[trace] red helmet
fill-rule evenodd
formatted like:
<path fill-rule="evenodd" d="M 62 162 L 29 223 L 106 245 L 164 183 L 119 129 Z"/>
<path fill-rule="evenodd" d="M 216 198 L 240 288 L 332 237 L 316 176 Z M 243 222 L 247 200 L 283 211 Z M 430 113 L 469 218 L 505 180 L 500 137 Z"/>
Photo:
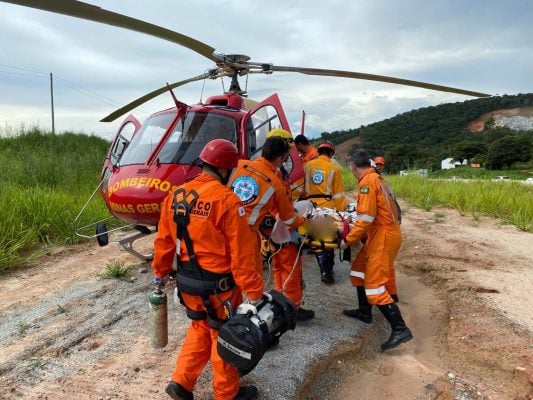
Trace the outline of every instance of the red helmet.
<path fill-rule="evenodd" d="M 384 165 L 385 163 L 385 161 L 383 157 L 381 156 L 379 156 L 374 158 L 374 162 L 375 164 L 379 164 Z"/>
<path fill-rule="evenodd" d="M 240 157 L 237 149 L 235 145 L 229 141 L 224 139 L 214 139 L 207 143 L 202 150 L 199 156 L 200 160 L 212 166 L 219 168 L 231 169 L 236 167 Z"/>
<path fill-rule="evenodd" d="M 322 143 L 317 147 L 317 150 L 322 149 L 329 149 L 335 152 L 335 147 L 333 143 L 329 141 L 326 141 Z"/>

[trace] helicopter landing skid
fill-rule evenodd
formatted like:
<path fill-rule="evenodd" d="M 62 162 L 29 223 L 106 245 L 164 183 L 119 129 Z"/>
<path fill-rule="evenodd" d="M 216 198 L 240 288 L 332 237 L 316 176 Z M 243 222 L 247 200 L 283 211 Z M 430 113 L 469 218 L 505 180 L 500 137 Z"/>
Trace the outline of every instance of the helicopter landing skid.
<path fill-rule="evenodd" d="M 139 232 L 133 235 L 123 238 L 117 242 L 118 246 L 130 254 L 144 261 L 151 261 L 153 258 L 153 254 L 146 255 L 141 253 L 137 251 L 133 248 L 133 242 L 139 239 L 155 233 L 157 231 L 149 231 L 149 233 L 143 232 Z"/>

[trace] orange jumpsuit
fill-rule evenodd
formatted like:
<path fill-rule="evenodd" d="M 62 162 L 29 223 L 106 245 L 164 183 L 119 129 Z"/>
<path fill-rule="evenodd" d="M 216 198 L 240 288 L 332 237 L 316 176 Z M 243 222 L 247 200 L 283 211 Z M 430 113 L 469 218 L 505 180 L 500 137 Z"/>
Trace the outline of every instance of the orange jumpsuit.
<path fill-rule="evenodd" d="M 352 264 L 350 275 L 352 286 L 364 286 L 364 281 L 366 268 L 368 261 L 368 254 L 366 242 L 360 250 Z M 385 283 L 385 287 L 390 295 L 394 295 L 397 294 L 397 290 L 394 265 L 391 265 L 389 272 L 389 280 Z"/>
<path fill-rule="evenodd" d="M 274 165 L 263 157 L 260 157 L 256 160 L 240 160 L 238 166 L 234 171 L 230 180 L 229 185 L 241 200 L 243 202 L 246 213 L 247 220 L 253 235 L 252 243 L 256 250 L 256 255 L 255 264 L 258 272 L 262 274 L 262 263 L 260 251 L 260 239 L 259 226 L 262 220 L 270 213 L 275 210 L 282 222 L 290 227 L 295 228 L 301 225 L 305 222 L 305 217 L 297 215 L 290 200 L 290 196 L 287 188 L 278 175 L 277 170 Z"/>
<path fill-rule="evenodd" d="M 300 308 L 302 303 L 303 295 L 302 259 L 298 252 L 298 248 L 295 243 L 289 242 L 276 251 L 272 257 L 274 284 L 275 289 L 282 293 Z M 290 190 L 290 181 L 280 172 L 277 174 L 285 185 L 287 190 Z M 276 210 L 272 210 L 272 214 L 275 214 Z"/>
<path fill-rule="evenodd" d="M 317 149 L 311 144 L 309 144 L 308 151 L 304 154 L 300 154 L 300 160 L 301 160 L 304 167 L 306 163 L 318 157 L 319 155 Z"/>
<path fill-rule="evenodd" d="M 399 222 L 399 213 L 387 182 L 375 172 L 374 168 L 369 168 L 361 176 L 358 183 L 357 220 L 345 240 L 348 245 L 354 244 L 367 234 L 367 240 L 362 250 L 363 254 L 354 261 L 351 274 L 353 278 L 352 282 L 359 286 L 362 280 L 364 285 L 369 304 L 385 305 L 394 302 L 390 295 L 396 293 L 396 287 L 387 287 L 388 282 L 396 282 L 392 278 L 394 261 L 401 245 L 401 232 Z M 366 268 L 364 261 L 367 257 Z"/>
<path fill-rule="evenodd" d="M 320 207 L 330 208 L 339 211 L 344 211 L 346 207 L 346 200 L 340 167 L 331 161 L 329 157 L 325 155 L 320 156 L 308 162 L 305 166 L 305 178 L 304 191 L 306 196 Z M 313 197 L 315 196 L 325 196 L 323 197 Z"/>
<path fill-rule="evenodd" d="M 192 188 L 199 194 L 198 198 L 190 214 L 188 229 L 198 263 L 204 269 L 218 274 L 231 272 L 236 285 L 234 288 L 209 297 L 219 319 L 227 319 L 222 302 L 229 301 L 234 309 L 241 303 L 243 293 L 252 301 L 260 299 L 263 292 L 263 279 L 250 262 L 255 256 L 255 249 L 241 244 L 252 240 L 242 204 L 237 196 L 215 178 L 207 174 L 202 174 L 193 180 L 181 186 L 188 193 Z M 237 369 L 220 358 L 217 351 L 218 330 L 209 327 L 206 319 L 191 321 L 172 375 L 172 380 L 180 384 L 186 389 L 192 392 L 198 377 L 208 361 L 211 361 L 213 372 L 213 388 L 215 400 L 229 400 L 235 397 L 239 389 L 239 375 Z M 163 277 L 172 271 L 176 248 L 177 226 L 173 219 L 174 215 L 173 205 L 174 193 L 170 193 L 164 201 L 156 237 L 154 241 L 154 259 L 152 264 L 156 277 Z M 182 293 L 182 299 L 188 309 L 198 312 L 206 311 L 201 297 Z M 180 241 L 178 249 L 180 262 L 187 262 L 189 258 L 184 241 Z"/>

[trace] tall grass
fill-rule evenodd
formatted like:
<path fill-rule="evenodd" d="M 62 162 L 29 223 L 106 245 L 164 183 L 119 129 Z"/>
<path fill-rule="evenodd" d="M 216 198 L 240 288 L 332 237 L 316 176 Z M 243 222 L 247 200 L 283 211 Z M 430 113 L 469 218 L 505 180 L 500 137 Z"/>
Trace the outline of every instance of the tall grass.
<path fill-rule="evenodd" d="M 78 212 L 97 186 L 102 164 L 109 145 L 107 141 L 96 137 L 70 133 L 55 135 L 32 129 L 13 136 L 0 138 L 0 165 L 2 169 L 0 176 L 0 272 L 22 263 L 39 253 L 44 245 L 62 243 L 74 243 L 80 239 L 74 235 L 73 221 Z M 87 219 L 92 221 L 108 214 L 103 201 L 96 201 L 91 203 L 86 212 Z"/>
<path fill-rule="evenodd" d="M 464 214 L 479 214 L 501 219 L 505 223 L 513 224 L 522 231 L 533 232 L 533 186 L 515 182 L 469 181 L 452 181 L 427 179 L 410 175 L 401 177 L 397 176 L 390 176 L 386 178 L 392 186 L 397 196 L 406 199 L 414 205 L 429 211 L 435 206 L 440 205 L 453 208 Z"/>
<path fill-rule="evenodd" d="M 416 175 L 401 176 L 386 176 L 386 180 L 390 183 L 396 196 L 406 199 L 415 206 L 430 212 L 434 206 L 443 206 L 453 208 L 464 214 L 471 214 L 476 218 L 482 215 L 498 218 L 504 223 L 513 224 L 519 229 L 528 232 L 533 232 L 533 185 L 529 185 L 518 182 L 496 182 L 488 180 L 466 181 L 459 181 L 426 179 Z M 357 181 L 347 168 L 343 168 L 342 173 L 346 191 L 353 190 L 357 185 Z"/>

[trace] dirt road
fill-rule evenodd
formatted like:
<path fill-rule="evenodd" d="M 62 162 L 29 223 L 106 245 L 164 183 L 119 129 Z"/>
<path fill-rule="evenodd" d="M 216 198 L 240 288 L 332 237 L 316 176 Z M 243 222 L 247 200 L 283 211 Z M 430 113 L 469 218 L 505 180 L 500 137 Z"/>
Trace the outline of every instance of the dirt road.
<path fill-rule="evenodd" d="M 388 332 L 383 319 L 375 312 L 376 322 L 369 327 L 341 315 L 340 310 L 355 304 L 355 294 L 346 281 L 349 265 L 345 263 L 336 267 L 337 284 L 330 286 L 320 285 L 313 257 L 306 256 L 307 305 L 317 311 L 317 319 L 284 336 L 279 348 L 245 380 L 259 384 L 262 399 L 304 398 L 311 399 L 390 399 L 405 400 L 428 399 L 532 399 L 533 365 L 533 314 L 529 297 L 533 287 L 533 236 L 489 219 L 476 219 L 448 210 L 425 212 L 407 206 L 403 225 L 404 241 L 397 263 L 402 311 L 416 338 L 397 349 L 384 353 L 375 351 Z M 35 265 L 0 277 L 2 300 L 0 304 L 0 399 L 165 399 L 163 387 L 172 368 L 187 323 L 180 312 L 169 314 L 174 337 L 165 349 L 154 351 L 150 347 L 146 333 L 146 296 L 149 291 L 151 274 L 142 272 L 146 267 L 113 246 L 98 248 L 94 243 L 56 250 Z M 119 259 L 132 266 L 134 281 L 103 280 L 99 276 L 106 264 Z M 195 391 L 196 399 L 211 399 L 207 372 L 201 378 Z M 284 368 L 286 380 L 278 379 L 280 368 Z"/>

